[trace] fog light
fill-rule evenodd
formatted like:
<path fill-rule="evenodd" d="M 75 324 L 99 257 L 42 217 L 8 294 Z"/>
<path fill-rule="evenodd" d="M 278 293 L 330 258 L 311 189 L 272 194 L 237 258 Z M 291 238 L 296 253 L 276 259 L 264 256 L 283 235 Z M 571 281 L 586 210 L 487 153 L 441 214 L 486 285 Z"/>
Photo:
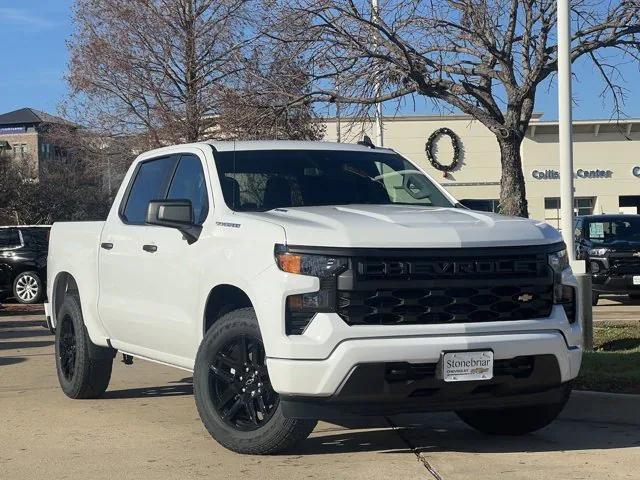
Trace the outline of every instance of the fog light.
<path fill-rule="evenodd" d="M 554 303 L 563 305 L 568 321 L 573 324 L 577 320 L 576 309 L 576 288 L 567 285 L 557 284 L 554 289 Z"/>
<path fill-rule="evenodd" d="M 590 269 L 592 273 L 598 273 L 600 270 L 600 266 L 598 262 L 592 261 L 590 263 Z"/>
<path fill-rule="evenodd" d="M 335 299 L 331 291 L 327 290 L 318 290 L 320 291 L 288 296 L 286 305 L 285 328 L 287 335 L 301 335 L 311 322 L 316 313 L 334 311 Z"/>

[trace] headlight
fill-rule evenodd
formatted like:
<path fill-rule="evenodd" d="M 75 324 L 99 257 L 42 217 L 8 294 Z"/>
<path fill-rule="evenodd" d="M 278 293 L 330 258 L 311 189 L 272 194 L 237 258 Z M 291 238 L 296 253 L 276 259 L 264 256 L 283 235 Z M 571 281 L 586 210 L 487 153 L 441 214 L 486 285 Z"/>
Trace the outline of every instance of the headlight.
<path fill-rule="evenodd" d="M 548 255 L 548 262 L 555 274 L 560 275 L 565 269 L 569 267 L 569 261 L 567 251 L 568 250 L 564 249 L 559 251 L 552 253 Z"/>
<path fill-rule="evenodd" d="M 601 257 L 605 256 L 609 251 L 609 249 L 605 248 L 596 248 L 594 249 L 589 249 L 588 252 L 590 256 Z"/>
<path fill-rule="evenodd" d="M 346 258 L 312 254 L 305 254 L 289 252 L 283 245 L 277 245 L 275 252 L 276 261 L 280 269 L 285 272 L 290 273 L 327 278 L 343 272 L 348 266 L 348 262 Z"/>
<path fill-rule="evenodd" d="M 302 335 L 317 312 L 335 312 L 337 300 L 337 285 L 336 276 L 348 269 L 348 259 L 344 257 L 290 252 L 285 245 L 276 245 L 275 250 L 276 263 L 281 270 L 288 273 L 319 277 L 320 281 L 320 287 L 318 291 L 292 295 L 288 296 L 286 300 L 285 329 L 287 335 Z"/>

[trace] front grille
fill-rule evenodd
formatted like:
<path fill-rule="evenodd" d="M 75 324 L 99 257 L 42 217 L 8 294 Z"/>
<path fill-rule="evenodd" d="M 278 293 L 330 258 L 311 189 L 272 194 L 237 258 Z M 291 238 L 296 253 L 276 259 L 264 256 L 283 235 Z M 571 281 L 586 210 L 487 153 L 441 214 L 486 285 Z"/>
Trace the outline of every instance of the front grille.
<path fill-rule="evenodd" d="M 612 272 L 616 274 L 640 274 L 640 257 L 630 257 L 611 257 L 610 259 Z"/>
<path fill-rule="evenodd" d="M 338 291 L 338 313 L 348 325 L 430 324 L 507 321 L 549 317 L 553 304 L 553 284 L 539 285 L 525 284 L 519 285 L 485 286 L 441 288 L 411 288 Z"/>

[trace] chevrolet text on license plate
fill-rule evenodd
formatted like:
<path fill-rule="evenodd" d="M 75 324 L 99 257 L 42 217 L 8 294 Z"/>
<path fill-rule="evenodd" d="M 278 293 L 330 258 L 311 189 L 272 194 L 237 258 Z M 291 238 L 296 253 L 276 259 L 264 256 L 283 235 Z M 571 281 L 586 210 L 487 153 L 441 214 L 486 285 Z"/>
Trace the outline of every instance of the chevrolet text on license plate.
<path fill-rule="evenodd" d="M 443 354 L 442 361 L 442 374 L 445 382 L 451 382 L 481 380 L 488 380 L 493 378 L 493 351 L 467 351 L 465 352 L 448 352 Z"/>

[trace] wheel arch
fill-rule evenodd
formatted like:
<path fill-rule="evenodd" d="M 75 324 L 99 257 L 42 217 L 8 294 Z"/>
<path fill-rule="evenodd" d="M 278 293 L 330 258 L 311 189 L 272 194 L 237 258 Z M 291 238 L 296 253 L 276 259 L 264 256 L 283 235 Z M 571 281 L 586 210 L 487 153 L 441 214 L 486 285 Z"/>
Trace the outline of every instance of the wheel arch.
<path fill-rule="evenodd" d="M 76 294 L 81 307 L 82 305 L 79 293 L 78 285 L 75 279 L 71 273 L 64 271 L 58 273 L 55 278 L 52 293 L 52 299 L 51 297 L 53 320 L 54 327 L 57 322 L 57 316 L 64 300 L 65 295 L 69 292 Z"/>
<path fill-rule="evenodd" d="M 253 307 L 254 305 L 249 295 L 240 287 L 230 284 L 219 284 L 210 290 L 205 306 L 202 325 L 202 334 L 204 335 L 215 323 L 219 318 L 230 311 L 240 308 Z"/>

